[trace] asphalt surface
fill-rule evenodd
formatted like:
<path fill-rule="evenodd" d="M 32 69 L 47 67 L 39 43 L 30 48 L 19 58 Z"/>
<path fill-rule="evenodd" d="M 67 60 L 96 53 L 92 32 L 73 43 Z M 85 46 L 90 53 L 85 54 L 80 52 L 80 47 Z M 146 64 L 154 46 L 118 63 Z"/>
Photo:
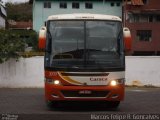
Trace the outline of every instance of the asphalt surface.
<path fill-rule="evenodd" d="M 17 88 L 19 89 L 13 88 L 0 88 L 0 119 L 4 120 L 8 120 L 4 118 L 10 117 L 17 118 L 14 120 L 20 119 L 20 120 L 25 118 L 30 119 L 26 117 L 29 117 L 37 119 L 36 117 L 38 117 L 38 119 L 49 119 L 54 118 L 54 120 L 84 120 L 99 119 L 94 115 L 123 114 L 127 115 L 132 114 L 160 114 L 160 88 L 138 88 L 134 87 L 136 88 L 126 88 L 126 92 L 125 99 L 120 105 L 117 109 L 110 109 L 106 108 L 103 103 L 83 103 L 79 102 L 73 103 L 62 104 L 59 109 L 49 109 L 46 105 L 44 99 L 44 90 L 41 88 Z M 111 119 L 111 116 L 107 117 L 106 115 L 105 119 Z M 100 120 L 100 117 L 104 117 L 104 116 L 98 116 Z M 116 117 L 117 119 L 118 120 L 122 120 L 120 119 Z M 158 119 L 160 119 L 159 116 Z"/>

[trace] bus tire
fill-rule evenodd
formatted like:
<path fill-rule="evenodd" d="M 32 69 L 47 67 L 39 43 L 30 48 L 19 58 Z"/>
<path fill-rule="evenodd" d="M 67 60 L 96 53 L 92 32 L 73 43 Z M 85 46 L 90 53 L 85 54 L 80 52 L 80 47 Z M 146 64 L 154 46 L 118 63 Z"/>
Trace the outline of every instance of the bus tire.
<path fill-rule="evenodd" d="M 57 102 L 48 100 L 47 99 L 46 104 L 49 109 L 57 108 L 58 106 Z"/>
<path fill-rule="evenodd" d="M 109 101 L 108 103 L 108 107 L 111 108 L 118 108 L 118 107 L 120 103 L 120 101 Z"/>

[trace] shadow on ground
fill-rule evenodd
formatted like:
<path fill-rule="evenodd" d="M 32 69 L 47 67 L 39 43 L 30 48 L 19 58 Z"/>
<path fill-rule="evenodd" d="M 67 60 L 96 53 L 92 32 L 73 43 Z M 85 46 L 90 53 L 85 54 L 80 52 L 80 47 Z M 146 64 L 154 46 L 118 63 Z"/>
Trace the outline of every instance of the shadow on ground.
<path fill-rule="evenodd" d="M 85 101 L 85 102 L 83 101 L 79 102 L 81 101 L 76 102 L 78 101 L 66 101 L 68 102 L 64 102 L 58 103 L 48 106 L 48 110 L 51 111 L 56 111 L 71 112 L 82 112 L 80 111 L 86 112 L 84 111 L 88 112 L 88 111 L 92 112 L 96 111 L 94 112 L 99 111 L 110 111 L 112 112 L 119 111 L 119 108 L 111 108 L 107 103 L 103 102 L 99 102 L 95 101 L 97 102 L 90 101 L 92 102 Z"/>

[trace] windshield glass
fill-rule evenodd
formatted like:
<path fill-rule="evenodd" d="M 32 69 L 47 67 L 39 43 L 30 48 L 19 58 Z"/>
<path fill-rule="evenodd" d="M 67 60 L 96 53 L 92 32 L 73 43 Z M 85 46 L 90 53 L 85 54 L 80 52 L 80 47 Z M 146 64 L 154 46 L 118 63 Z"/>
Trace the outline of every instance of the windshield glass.
<path fill-rule="evenodd" d="M 122 41 L 122 34 L 120 34 L 122 29 L 121 23 L 116 21 L 50 21 L 49 23 L 48 32 L 49 40 L 48 38 L 49 43 L 47 47 L 51 48 L 50 54 L 48 54 L 49 62 L 49 66 L 52 67 L 65 68 L 63 67 L 78 68 L 99 68 L 114 67 L 118 67 L 122 66 L 123 62 L 121 54 L 121 47 L 122 45 L 120 41 Z"/>

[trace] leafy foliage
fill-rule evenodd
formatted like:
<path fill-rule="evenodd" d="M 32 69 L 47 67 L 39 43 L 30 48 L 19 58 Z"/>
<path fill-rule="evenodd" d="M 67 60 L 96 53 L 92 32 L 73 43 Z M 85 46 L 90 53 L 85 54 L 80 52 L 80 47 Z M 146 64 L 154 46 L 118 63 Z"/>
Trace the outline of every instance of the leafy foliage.
<path fill-rule="evenodd" d="M 29 33 L 29 37 L 30 36 L 28 40 L 27 39 L 26 44 L 30 45 L 31 47 L 32 45 L 32 50 L 34 51 L 38 51 L 39 50 L 38 45 L 38 36 L 37 32 L 33 31 Z"/>
<path fill-rule="evenodd" d="M 38 36 L 37 32 L 36 32 L 32 30 L 14 30 L 15 33 L 18 34 L 21 39 L 23 39 L 23 40 L 27 46 L 32 47 L 33 52 L 34 51 L 38 51 Z"/>
<path fill-rule="evenodd" d="M 15 31 L 7 30 L 0 30 L 0 63 L 1 63 L 8 60 L 8 59 L 13 58 L 18 58 L 19 56 L 18 52 L 20 52 L 24 51 L 25 45 L 25 44 L 24 40 L 20 38 L 19 33 L 18 35 Z"/>

